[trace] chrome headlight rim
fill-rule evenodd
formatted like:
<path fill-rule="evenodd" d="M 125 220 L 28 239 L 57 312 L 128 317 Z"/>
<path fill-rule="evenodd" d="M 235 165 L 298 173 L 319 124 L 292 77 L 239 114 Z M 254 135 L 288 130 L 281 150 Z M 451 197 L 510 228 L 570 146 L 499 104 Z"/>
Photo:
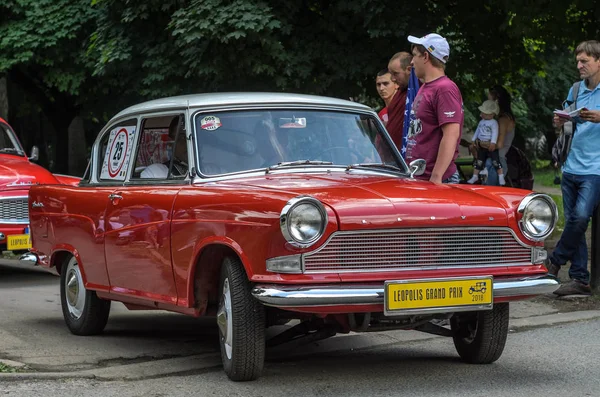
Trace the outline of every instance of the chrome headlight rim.
<path fill-rule="evenodd" d="M 323 236 L 328 220 L 328 216 L 324 206 L 318 199 L 310 196 L 298 196 L 288 201 L 280 213 L 280 225 L 281 231 L 286 241 L 293 246 L 297 248 L 307 248 L 311 246 Z M 294 237 L 290 230 L 289 218 L 294 209 L 302 204 L 307 204 L 312 205 L 319 211 L 322 220 L 321 225 L 317 234 L 309 240 L 301 241 Z"/>
<path fill-rule="evenodd" d="M 523 198 L 518 207 L 517 212 L 522 215 L 518 223 L 521 231 L 527 238 L 533 241 L 541 241 L 547 238 L 554 230 L 558 221 L 558 209 L 556 204 L 552 198 L 549 195 L 541 193 L 531 193 Z M 553 217 L 550 225 L 544 233 L 536 234 L 529 231 L 524 222 L 523 215 L 527 207 L 535 200 L 541 200 L 547 203 L 551 210 Z"/>

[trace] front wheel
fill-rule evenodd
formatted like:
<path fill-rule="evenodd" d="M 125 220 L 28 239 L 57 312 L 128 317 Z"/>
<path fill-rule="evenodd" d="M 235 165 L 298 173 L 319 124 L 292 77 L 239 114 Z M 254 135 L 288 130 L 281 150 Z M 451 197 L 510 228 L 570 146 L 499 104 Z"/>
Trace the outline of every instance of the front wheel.
<path fill-rule="evenodd" d="M 65 267 L 61 272 L 60 279 L 61 304 L 64 318 L 68 328 L 74 335 L 94 335 L 102 332 L 106 325 L 109 315 L 111 302 L 98 298 L 95 291 L 87 290 L 84 285 L 80 267 L 75 257 L 70 257 Z"/>
<path fill-rule="evenodd" d="M 455 348 L 463 361 L 474 364 L 488 364 L 498 360 L 504 349 L 509 327 L 509 303 L 495 304 L 492 310 L 461 314 L 455 314 L 451 319 L 451 326 Z"/>
<path fill-rule="evenodd" d="M 222 362 L 227 376 L 233 381 L 247 381 L 257 379 L 261 374 L 263 369 L 265 356 L 265 309 L 251 294 L 251 287 L 241 263 L 238 258 L 226 258 L 223 262 L 221 271 L 219 308 L 217 314 Z"/>

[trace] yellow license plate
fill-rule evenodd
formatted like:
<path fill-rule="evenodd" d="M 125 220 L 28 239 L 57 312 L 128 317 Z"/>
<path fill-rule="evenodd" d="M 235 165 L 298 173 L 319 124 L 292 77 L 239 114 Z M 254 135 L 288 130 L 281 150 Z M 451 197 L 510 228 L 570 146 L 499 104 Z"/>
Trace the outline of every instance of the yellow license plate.
<path fill-rule="evenodd" d="M 385 315 L 399 315 L 419 312 L 424 313 L 433 313 L 472 310 L 480 310 L 491 309 L 493 304 L 493 276 L 449 279 L 430 279 L 403 281 L 385 281 Z"/>
<path fill-rule="evenodd" d="M 19 235 L 9 235 L 7 238 L 7 250 L 17 250 L 28 249 L 32 247 L 31 238 L 29 234 L 23 234 Z"/>

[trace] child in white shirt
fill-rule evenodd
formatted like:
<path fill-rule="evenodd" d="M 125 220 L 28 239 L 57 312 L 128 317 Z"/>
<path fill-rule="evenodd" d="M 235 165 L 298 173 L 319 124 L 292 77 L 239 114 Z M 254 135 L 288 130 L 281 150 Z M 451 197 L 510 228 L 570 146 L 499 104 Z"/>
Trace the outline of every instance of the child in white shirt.
<path fill-rule="evenodd" d="M 479 107 L 481 120 L 479 123 L 473 138 L 472 146 L 477 150 L 477 155 L 474 164 L 474 172 L 472 177 L 466 182 L 472 184 L 478 181 L 480 172 L 484 167 L 488 157 L 492 158 L 492 164 L 496 170 L 498 175 L 500 185 L 505 185 L 505 180 L 502 167 L 499 158 L 499 153 L 496 144 L 498 136 L 498 122 L 493 118 L 499 114 L 499 107 L 496 101 L 491 100 L 487 100 Z"/>

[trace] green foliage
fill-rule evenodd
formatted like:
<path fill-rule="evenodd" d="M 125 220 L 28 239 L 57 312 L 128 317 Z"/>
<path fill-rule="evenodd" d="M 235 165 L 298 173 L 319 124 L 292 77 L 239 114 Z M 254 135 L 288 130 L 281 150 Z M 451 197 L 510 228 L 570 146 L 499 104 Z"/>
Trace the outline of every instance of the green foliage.
<path fill-rule="evenodd" d="M 360 95 L 367 89 L 371 95 L 375 94 L 373 81 L 376 72 L 386 66 L 390 56 L 399 50 L 409 48 L 406 38 L 409 24 L 421 20 L 427 4 L 413 5 L 393 4 L 388 1 L 287 2 L 248 0 L 202 0 L 161 2 L 104 0 L 96 2 L 100 15 L 96 32 L 92 35 L 89 56 L 94 59 L 94 75 L 104 76 L 119 72 L 127 76 L 132 88 L 146 98 L 186 92 L 237 91 L 291 91 L 345 97 Z"/>
<path fill-rule="evenodd" d="M 556 227 L 552 234 L 551 238 L 556 238 L 560 236 L 565 226 L 564 207 L 562 195 L 558 195 L 550 194 L 549 196 L 553 199 L 557 206 L 558 212 L 558 219 Z"/>
<path fill-rule="evenodd" d="M 41 87 L 47 92 L 52 89 L 74 95 L 80 95 L 82 86 L 88 77 L 85 38 L 91 31 L 96 14 L 87 1 L 51 0 L 5 0 L 0 5 L 0 73 L 18 69 L 26 73 Z"/>
<path fill-rule="evenodd" d="M 534 171 L 535 182 L 542 186 L 551 187 L 555 188 L 560 189 L 560 185 L 557 185 L 553 183 L 556 175 L 558 175 L 557 171 L 551 168 L 546 168 L 548 169 L 543 169 Z"/>
<path fill-rule="evenodd" d="M 400 2 L 388 0 L 310 0 L 299 2 L 259 0 L 5 0 L 0 4 L 0 74 L 6 72 L 15 83 L 31 94 L 30 100 L 53 120 L 57 134 L 66 128 L 63 119 L 79 115 L 100 125 L 124 106 L 148 99 L 195 92 L 238 91 L 282 91 L 318 94 L 344 98 L 353 97 L 370 104 L 376 103 L 375 76 L 395 52 L 410 49 L 406 36 L 438 31 L 449 39 L 452 48 L 446 73 L 459 84 L 465 104 L 465 127 L 472 130 L 479 120 L 477 107 L 485 97 L 487 88 L 498 83 L 507 87 L 513 95 L 519 136 L 533 138 L 545 136 L 549 143 L 555 141 L 551 124 L 551 111 L 559 105 L 576 76 L 572 50 L 579 41 L 599 36 L 598 11 L 595 1 L 550 2 L 539 0 L 523 5 L 521 0 L 445 1 Z"/>

